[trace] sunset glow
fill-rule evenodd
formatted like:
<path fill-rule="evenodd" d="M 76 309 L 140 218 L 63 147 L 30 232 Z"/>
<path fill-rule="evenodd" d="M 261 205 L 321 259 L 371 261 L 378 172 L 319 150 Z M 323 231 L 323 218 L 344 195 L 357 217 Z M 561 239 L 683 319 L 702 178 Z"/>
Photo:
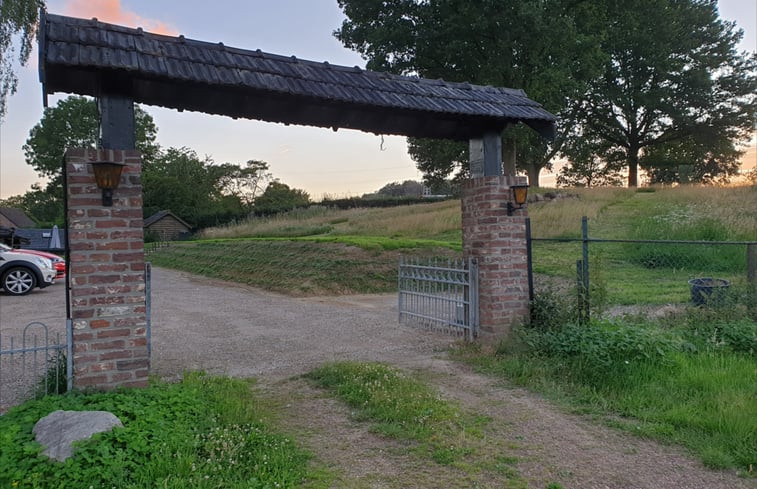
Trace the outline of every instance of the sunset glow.
<path fill-rule="evenodd" d="M 125 9 L 121 4 L 121 0 L 101 0 L 97 1 L 87 0 L 68 0 L 64 7 L 64 14 L 70 16 L 84 18 L 90 18 L 94 17 L 103 22 L 124 25 L 130 27 L 141 27 L 147 31 L 160 34 L 175 36 L 179 34 L 178 30 L 174 27 L 161 21 L 145 18 L 135 13 Z"/>

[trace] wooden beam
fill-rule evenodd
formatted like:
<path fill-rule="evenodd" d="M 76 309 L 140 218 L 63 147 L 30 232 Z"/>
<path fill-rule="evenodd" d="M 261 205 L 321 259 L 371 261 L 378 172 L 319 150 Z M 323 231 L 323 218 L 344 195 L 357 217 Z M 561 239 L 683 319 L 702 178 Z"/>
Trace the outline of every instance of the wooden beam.
<path fill-rule="evenodd" d="M 471 178 L 475 178 L 483 176 L 500 176 L 503 174 L 502 163 L 502 146 L 500 132 L 489 132 L 484 134 L 482 138 L 478 138 L 470 139 L 469 146 L 469 154 Z"/>
<path fill-rule="evenodd" d="M 99 98 L 100 124 L 100 144 L 103 149 L 115 149 L 128 150 L 136 148 L 135 123 L 134 106 L 133 99 L 118 95 L 104 95 Z"/>

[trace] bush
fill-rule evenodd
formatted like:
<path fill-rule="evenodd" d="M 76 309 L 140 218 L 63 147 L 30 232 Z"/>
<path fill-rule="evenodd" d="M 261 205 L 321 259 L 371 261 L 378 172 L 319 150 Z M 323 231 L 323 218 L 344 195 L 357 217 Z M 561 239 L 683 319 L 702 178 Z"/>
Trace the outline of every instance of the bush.
<path fill-rule="evenodd" d="M 558 328 L 567 324 L 577 323 L 579 319 L 579 313 L 575 298 L 575 292 L 558 291 L 554 286 L 550 285 L 545 289 L 536 293 L 533 300 L 530 305 L 531 313 L 530 327 L 543 330 Z"/>
<path fill-rule="evenodd" d="M 656 363 L 665 361 L 666 356 L 680 349 L 677 342 L 660 330 L 602 322 L 584 326 L 569 324 L 558 329 L 544 330 L 524 329 L 520 331 L 520 338 L 530 349 L 533 354 L 575 361 L 590 369 L 604 369 L 615 366 L 623 366 L 639 361 Z"/>

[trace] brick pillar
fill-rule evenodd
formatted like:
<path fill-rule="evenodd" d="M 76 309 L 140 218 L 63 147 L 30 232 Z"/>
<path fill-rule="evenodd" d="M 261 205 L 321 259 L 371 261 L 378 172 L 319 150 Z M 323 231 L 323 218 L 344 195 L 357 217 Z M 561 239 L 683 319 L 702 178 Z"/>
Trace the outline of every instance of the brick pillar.
<path fill-rule="evenodd" d="M 73 326 L 73 352 L 74 388 L 110 389 L 119 386 L 146 387 L 149 369 L 146 328 L 146 301 L 144 275 L 143 226 L 141 176 L 141 160 L 139 152 L 134 150 L 70 149 L 66 153 L 70 267 L 70 295 Z M 91 161 L 109 161 L 125 163 L 119 187 L 113 191 L 113 207 L 102 206 L 102 191 L 96 186 Z"/>
<path fill-rule="evenodd" d="M 464 257 L 477 257 L 479 265 L 479 302 L 480 338 L 484 341 L 495 341 L 508 335 L 512 327 L 529 320 L 529 298 L 526 231 L 525 220 L 527 216 L 526 208 L 514 211 L 513 216 L 507 216 L 507 201 L 513 201 L 510 185 L 518 183 L 526 184 L 525 177 L 505 176 L 484 176 L 466 181 L 463 186 L 462 209 L 463 249 Z"/>

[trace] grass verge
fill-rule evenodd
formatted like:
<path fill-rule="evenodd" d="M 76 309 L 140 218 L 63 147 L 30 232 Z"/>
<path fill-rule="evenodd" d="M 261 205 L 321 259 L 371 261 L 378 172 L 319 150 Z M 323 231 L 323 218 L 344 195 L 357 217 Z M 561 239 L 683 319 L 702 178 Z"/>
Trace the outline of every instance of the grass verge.
<path fill-rule="evenodd" d="M 751 475 L 757 462 L 757 418 L 753 401 L 757 395 L 757 324 L 747 319 L 709 322 L 698 314 L 668 323 L 663 330 L 656 324 L 632 320 L 598 323 L 585 326 L 562 326 L 547 329 L 523 328 L 493 356 L 463 349 L 457 355 L 488 373 L 531 388 L 567 404 L 580 412 L 598 415 L 613 425 L 635 433 L 684 446 L 699 457 L 709 467 L 720 469 L 735 469 Z"/>
<path fill-rule="evenodd" d="M 339 362 L 324 365 L 305 376 L 321 388 L 328 389 L 353 409 L 357 419 L 371 423 L 376 432 L 392 438 L 414 442 L 412 451 L 441 465 L 450 466 L 460 471 L 461 481 L 465 480 L 468 487 L 501 487 L 521 489 L 527 486 L 515 468 L 518 459 L 508 457 L 502 443 L 487 435 L 489 418 L 464 412 L 455 405 L 443 399 L 426 384 L 398 369 L 381 364 L 370 363 Z"/>
<path fill-rule="evenodd" d="M 369 250 L 336 242 L 324 242 L 277 240 L 244 240 L 203 241 L 177 244 L 150 254 L 148 260 L 154 265 L 177 269 L 214 278 L 241 283 L 277 292 L 300 296 L 395 292 L 397 284 L 397 266 L 399 254 L 396 250 L 377 247 Z M 423 248 L 428 253 L 447 255 L 455 253 L 443 248 Z M 340 238 L 328 238 L 336 241 Z"/>
<path fill-rule="evenodd" d="M 291 440 L 276 432 L 266 421 L 267 409 L 253 394 L 250 381 L 210 377 L 197 373 L 187 375 L 182 382 L 175 384 L 156 382 L 146 389 L 90 394 L 72 394 L 48 397 L 19 406 L 0 417 L 0 487 L 27 488 L 69 487 L 168 488 L 258 488 L 313 487 L 324 476 L 308 466 L 310 456 Z M 34 440 L 32 429 L 38 419 L 58 409 L 63 410 L 107 410 L 119 417 L 125 426 L 79 444 L 72 458 L 63 463 L 52 461 L 41 455 L 41 448 Z"/>
<path fill-rule="evenodd" d="M 465 436 L 477 436 L 479 426 L 483 419 L 469 419 L 455 406 L 443 400 L 430 388 L 397 369 L 383 364 L 340 362 L 325 365 L 307 374 L 306 378 L 313 381 L 320 387 L 328 389 L 350 406 L 356 409 L 357 420 L 371 421 L 375 430 L 384 435 L 400 439 L 411 440 L 419 443 L 419 452 L 424 453 L 440 464 L 450 464 L 470 453 L 471 449 L 464 441 Z"/>

